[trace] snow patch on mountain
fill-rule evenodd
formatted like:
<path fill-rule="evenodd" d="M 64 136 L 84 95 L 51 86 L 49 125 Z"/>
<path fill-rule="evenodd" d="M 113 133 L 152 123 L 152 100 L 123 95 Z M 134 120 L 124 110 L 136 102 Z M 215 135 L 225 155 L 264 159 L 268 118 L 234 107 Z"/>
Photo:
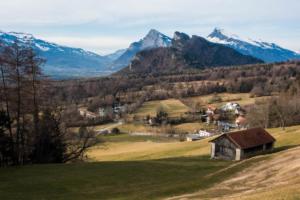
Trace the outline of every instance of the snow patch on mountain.
<path fill-rule="evenodd" d="M 246 55 L 250 55 L 261 59 L 267 62 L 288 61 L 286 60 L 300 59 L 300 55 L 290 50 L 283 48 L 276 44 L 263 41 L 264 40 L 254 40 L 250 38 L 242 38 L 235 34 L 230 33 L 224 30 L 219 28 L 215 28 L 212 33 L 207 36 L 207 38 L 210 42 L 222 44 L 233 48 L 241 53 Z"/>
<path fill-rule="evenodd" d="M 42 51 L 47 51 L 51 49 L 48 47 L 43 46 L 39 44 L 36 44 L 34 45 Z"/>
<path fill-rule="evenodd" d="M 172 44 L 172 39 L 169 37 L 165 35 L 154 29 L 151 29 L 146 36 L 142 39 L 136 42 L 133 42 L 125 52 L 121 55 L 111 64 L 111 69 L 115 71 L 119 70 L 120 69 L 129 65 L 131 61 L 138 52 L 145 50 L 157 48 L 162 47 L 168 47 Z"/>
<path fill-rule="evenodd" d="M 140 41 L 142 45 L 141 44 L 141 49 L 146 49 L 160 47 L 166 47 L 170 46 L 171 42 L 172 39 L 165 35 L 161 33 L 154 29 L 151 29 L 147 35 Z"/>
<path fill-rule="evenodd" d="M 98 76 L 105 74 L 107 74 L 109 64 L 113 61 L 108 58 L 89 51 L 86 51 L 80 48 L 74 48 L 56 44 L 39 39 L 35 38 L 33 35 L 25 33 L 10 32 L 6 32 L 0 31 L 0 40 L 6 45 L 10 45 L 16 41 L 21 45 L 30 45 L 33 49 L 38 55 L 46 60 L 46 63 L 42 67 L 43 72 L 47 75 L 51 76 L 55 78 L 69 78 L 81 76 L 83 77 Z"/>

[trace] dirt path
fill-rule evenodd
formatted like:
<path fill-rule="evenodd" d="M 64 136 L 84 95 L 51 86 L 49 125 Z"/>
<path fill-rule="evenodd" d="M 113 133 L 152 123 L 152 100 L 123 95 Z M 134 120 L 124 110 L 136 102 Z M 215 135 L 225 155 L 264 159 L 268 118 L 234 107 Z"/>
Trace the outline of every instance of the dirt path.
<path fill-rule="evenodd" d="M 170 198 L 167 199 L 172 200 L 202 199 L 253 199 L 292 199 L 296 198 L 300 199 L 300 147 L 296 148 L 274 154 L 271 158 L 257 163 L 257 164 L 244 170 L 233 177 L 223 182 L 216 185 L 212 188 L 194 193 Z M 283 194 L 285 193 L 294 193 L 292 194 Z"/>

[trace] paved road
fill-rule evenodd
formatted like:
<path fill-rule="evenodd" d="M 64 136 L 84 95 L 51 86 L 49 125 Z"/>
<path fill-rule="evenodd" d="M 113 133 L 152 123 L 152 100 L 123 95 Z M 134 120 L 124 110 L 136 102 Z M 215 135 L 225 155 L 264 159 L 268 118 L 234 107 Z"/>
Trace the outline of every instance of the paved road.
<path fill-rule="evenodd" d="M 97 134 L 101 134 L 103 132 L 108 131 L 123 124 L 123 123 L 124 122 L 120 121 L 107 127 L 102 129 L 95 130 Z"/>

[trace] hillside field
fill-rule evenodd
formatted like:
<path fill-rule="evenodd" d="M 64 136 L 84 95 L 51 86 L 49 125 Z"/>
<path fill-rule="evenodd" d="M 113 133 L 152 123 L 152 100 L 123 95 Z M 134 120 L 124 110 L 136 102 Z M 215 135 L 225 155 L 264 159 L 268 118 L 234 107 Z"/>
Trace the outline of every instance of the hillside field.
<path fill-rule="evenodd" d="M 300 145 L 300 126 L 294 126 L 283 131 L 279 129 L 272 129 L 268 130 L 277 138 L 276 153 L 252 158 L 241 162 L 214 160 L 209 160 L 209 148 L 208 139 L 195 142 L 176 142 L 172 139 L 122 135 L 116 136 L 108 136 L 105 143 L 90 150 L 88 154 L 90 158 L 90 163 L 40 165 L 4 168 L 0 169 L 0 199 L 36 200 L 69 199 L 76 200 L 85 199 L 158 199 L 196 192 L 200 190 L 205 192 L 206 197 L 213 197 L 211 189 L 216 187 L 210 187 L 225 181 L 229 181 L 244 170 L 254 167 L 264 166 L 264 162 L 276 162 L 277 157 L 283 155 L 292 148 Z M 256 194 L 262 197 L 273 195 L 276 199 L 275 193 L 280 190 L 264 190 Z M 298 183 L 296 179 L 293 185 L 285 185 L 281 190 L 298 192 L 294 186 Z M 221 193 L 218 189 L 219 194 L 225 197 L 232 192 L 226 190 Z M 259 196 L 255 196 L 250 191 L 249 196 L 260 200 Z M 246 192 L 242 197 L 248 197 Z M 299 156 L 294 154 L 288 154 L 292 156 Z"/>
<path fill-rule="evenodd" d="M 137 110 L 134 114 L 134 115 L 139 116 L 145 116 L 149 115 L 153 117 L 154 116 L 156 115 L 157 109 L 161 107 L 162 108 L 167 112 L 170 117 L 179 117 L 179 116 L 184 114 L 184 113 L 189 111 L 189 108 L 185 105 L 179 100 L 175 99 L 167 99 L 169 100 L 153 101 L 145 102 L 142 106 L 142 107 Z"/>
<path fill-rule="evenodd" d="M 196 103 L 199 102 L 203 103 L 205 105 L 210 104 L 215 106 L 218 107 L 227 103 L 228 102 L 234 102 L 239 104 L 242 106 L 254 104 L 256 100 L 262 100 L 270 97 L 250 97 L 250 94 L 248 93 L 219 93 L 218 96 L 221 97 L 221 102 L 214 103 L 210 103 L 210 100 L 213 96 L 213 94 L 196 97 L 192 97 L 186 98 L 186 99 Z"/>

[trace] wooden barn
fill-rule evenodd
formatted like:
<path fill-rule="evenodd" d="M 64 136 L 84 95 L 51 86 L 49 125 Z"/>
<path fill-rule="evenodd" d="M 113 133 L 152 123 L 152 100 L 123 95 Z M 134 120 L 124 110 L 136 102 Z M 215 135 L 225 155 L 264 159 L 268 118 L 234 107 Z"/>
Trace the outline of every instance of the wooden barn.
<path fill-rule="evenodd" d="M 261 128 L 254 128 L 240 131 L 232 132 L 223 134 L 220 136 L 210 141 L 211 143 L 211 158 L 218 158 L 232 160 L 239 160 L 268 151 L 273 149 L 274 144 L 276 140 L 265 130 Z"/>

